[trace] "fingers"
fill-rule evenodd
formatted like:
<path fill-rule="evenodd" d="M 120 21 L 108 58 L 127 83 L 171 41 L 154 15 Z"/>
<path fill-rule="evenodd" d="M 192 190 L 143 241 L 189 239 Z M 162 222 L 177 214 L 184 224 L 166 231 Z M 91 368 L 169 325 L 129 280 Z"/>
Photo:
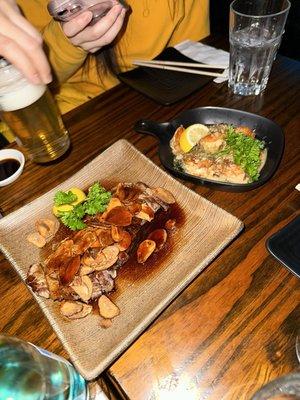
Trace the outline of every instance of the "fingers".
<path fill-rule="evenodd" d="M 18 28 L 26 33 L 36 40 L 38 43 L 42 44 L 43 40 L 41 35 L 25 18 L 20 15 L 16 15 L 14 19 L 14 23 Z"/>
<path fill-rule="evenodd" d="M 126 12 L 126 11 L 124 8 L 111 28 L 102 36 L 100 40 L 93 41 L 86 43 L 85 48 L 89 52 L 93 53 L 97 51 L 102 47 L 110 43 L 115 39 L 121 28 L 123 24 Z"/>
<path fill-rule="evenodd" d="M 79 23 L 81 28 L 87 20 L 83 18 L 87 18 L 84 13 L 77 17 L 67 23 L 63 24 L 63 30 L 73 44 L 82 48 L 87 51 L 94 52 L 100 48 L 112 42 L 120 30 L 124 21 L 126 10 L 120 5 L 116 5 L 109 11 L 105 17 L 101 18 L 98 22 L 93 25 L 87 26 L 82 29 L 78 29 Z M 76 22 L 77 28 L 74 27 Z M 79 17 L 83 19 L 79 21 Z"/>
<path fill-rule="evenodd" d="M 38 73 L 32 63 L 30 59 L 20 46 L 15 42 L 9 38 L 4 36 L 0 34 L 0 52 L 2 56 L 12 64 L 19 70 L 20 70 L 25 77 L 31 82 L 35 84 L 41 84 L 41 79 Z"/>
<path fill-rule="evenodd" d="M 75 37 L 74 38 L 74 42 L 78 44 L 86 43 L 94 41 L 100 38 L 108 32 L 115 23 L 122 12 L 123 6 L 117 5 L 112 8 L 105 17 L 102 18 L 95 24 L 86 28 Z"/>
<path fill-rule="evenodd" d="M 70 21 L 63 24 L 63 30 L 65 34 L 68 38 L 72 38 L 81 32 L 91 21 L 93 17 L 93 15 L 91 11 L 86 11 L 81 14 L 75 18 Z"/>
<path fill-rule="evenodd" d="M 19 12 L 19 10 L 18 6 L 16 2 L 16 0 L 0 0 L 0 8 L 5 8 L 3 7 L 7 6 L 7 8 L 12 9 L 18 12 Z"/>
<path fill-rule="evenodd" d="M 0 17 L 1 31 L 6 32 L 6 36 L 0 33 L 0 53 L 20 70 L 24 75 L 28 79 L 33 83 L 37 84 L 40 83 L 49 83 L 51 80 L 51 73 L 49 64 L 42 48 L 42 40 L 39 38 L 37 39 L 28 34 L 18 27 L 14 25 L 11 25 L 9 21 L 3 21 Z"/>
<path fill-rule="evenodd" d="M 29 81 L 35 84 L 44 83 L 48 83 L 52 80 L 50 67 L 47 59 L 43 51 L 42 44 L 42 39 L 40 35 L 19 12 L 17 8 L 14 6 L 14 2 L 10 0 L 0 0 L 0 54 L 19 69 Z"/>
<path fill-rule="evenodd" d="M 42 38 L 39 32 L 20 14 L 17 4 L 14 2 L 9 0 L 7 3 L 7 1 L 0 0 L 0 13 L 8 19 L 22 30 L 27 33 L 41 43 L 42 43 Z"/>

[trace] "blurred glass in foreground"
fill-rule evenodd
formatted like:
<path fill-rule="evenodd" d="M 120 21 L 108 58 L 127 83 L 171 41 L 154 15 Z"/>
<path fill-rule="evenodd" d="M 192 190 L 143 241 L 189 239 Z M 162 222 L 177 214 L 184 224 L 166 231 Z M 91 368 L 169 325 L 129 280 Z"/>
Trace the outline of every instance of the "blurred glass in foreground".
<path fill-rule="evenodd" d="M 251 399 L 252 400 L 300 400 L 300 372 L 295 372 L 290 374 L 280 377 L 272 381 L 261 388 Z"/>
<path fill-rule="evenodd" d="M 5 336 L 0 336 L 0 399 L 5 400 L 40 400 L 44 399 L 63 400 L 70 399 L 83 400 L 88 398 L 87 386 L 85 381 L 77 372 L 72 365 L 62 358 L 55 355 L 16 338 Z"/>
<path fill-rule="evenodd" d="M 0 400 L 109 400 L 97 382 L 87 382 L 67 360 L 27 342 L 21 340 L 17 338 L 4 335 L 0 335 Z"/>

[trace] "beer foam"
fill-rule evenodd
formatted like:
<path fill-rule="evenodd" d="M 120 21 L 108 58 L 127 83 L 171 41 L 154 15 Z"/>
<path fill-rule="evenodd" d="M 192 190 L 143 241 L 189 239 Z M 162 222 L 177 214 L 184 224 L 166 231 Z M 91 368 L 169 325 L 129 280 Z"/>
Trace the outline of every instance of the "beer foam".
<path fill-rule="evenodd" d="M 32 104 L 38 100 L 44 93 L 46 89 L 46 85 L 34 85 L 29 83 L 25 83 L 24 86 L 16 88 L 11 92 L 0 95 L 0 107 L 3 112 L 9 111 L 13 111 L 21 109 L 26 107 Z"/>

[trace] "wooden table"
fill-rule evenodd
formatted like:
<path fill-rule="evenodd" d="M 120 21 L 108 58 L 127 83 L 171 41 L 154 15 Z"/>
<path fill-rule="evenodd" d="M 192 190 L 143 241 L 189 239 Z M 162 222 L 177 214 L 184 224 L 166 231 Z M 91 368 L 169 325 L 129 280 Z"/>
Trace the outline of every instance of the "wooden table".
<path fill-rule="evenodd" d="M 294 189 L 300 181 L 300 63 L 279 56 L 275 63 L 267 89 L 261 96 L 241 98 L 230 93 L 226 84 L 210 84 L 187 99 L 169 107 L 161 106 L 131 89 L 121 85 L 66 115 L 64 119 L 71 136 L 73 148 L 69 155 L 56 164 L 45 166 L 35 165 L 28 161 L 23 174 L 13 185 L 0 189 L 0 205 L 3 213 L 7 214 L 36 198 L 69 177 L 116 140 L 125 138 L 158 164 L 157 143 L 153 137 L 134 133 L 132 126 L 141 117 L 162 121 L 171 119 L 183 110 L 201 106 L 225 106 L 254 112 L 274 120 L 284 128 L 286 139 L 285 152 L 279 168 L 274 177 L 261 188 L 245 193 L 221 192 L 183 182 L 198 193 L 241 219 L 245 224 L 245 231 L 212 263 L 194 281 L 160 316 L 119 359 L 112 364 L 105 374 L 123 396 L 132 400 L 192 400 L 217 399 L 240 400 L 247 399 L 260 386 L 274 378 L 296 369 L 299 365 L 295 353 L 295 340 L 300 321 L 300 281 L 268 253 L 265 247 L 266 239 L 300 213 L 300 193 Z M 56 336 L 31 295 L 8 262 L 0 254 L 0 331 L 18 336 L 56 353 L 67 356 Z"/>

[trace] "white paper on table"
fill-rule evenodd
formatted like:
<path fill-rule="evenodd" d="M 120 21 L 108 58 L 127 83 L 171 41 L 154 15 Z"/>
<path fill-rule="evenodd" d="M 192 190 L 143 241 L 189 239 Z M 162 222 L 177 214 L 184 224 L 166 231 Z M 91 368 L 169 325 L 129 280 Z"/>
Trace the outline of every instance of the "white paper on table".
<path fill-rule="evenodd" d="M 196 61 L 203 63 L 212 65 L 215 64 L 220 64 L 228 67 L 223 71 L 224 78 L 220 77 L 214 79 L 214 82 L 219 83 L 223 82 L 228 80 L 229 55 L 229 53 L 223 50 L 214 48 L 214 47 L 203 44 L 202 43 L 189 40 L 186 40 L 174 46 L 176 49 L 186 56 Z"/>

